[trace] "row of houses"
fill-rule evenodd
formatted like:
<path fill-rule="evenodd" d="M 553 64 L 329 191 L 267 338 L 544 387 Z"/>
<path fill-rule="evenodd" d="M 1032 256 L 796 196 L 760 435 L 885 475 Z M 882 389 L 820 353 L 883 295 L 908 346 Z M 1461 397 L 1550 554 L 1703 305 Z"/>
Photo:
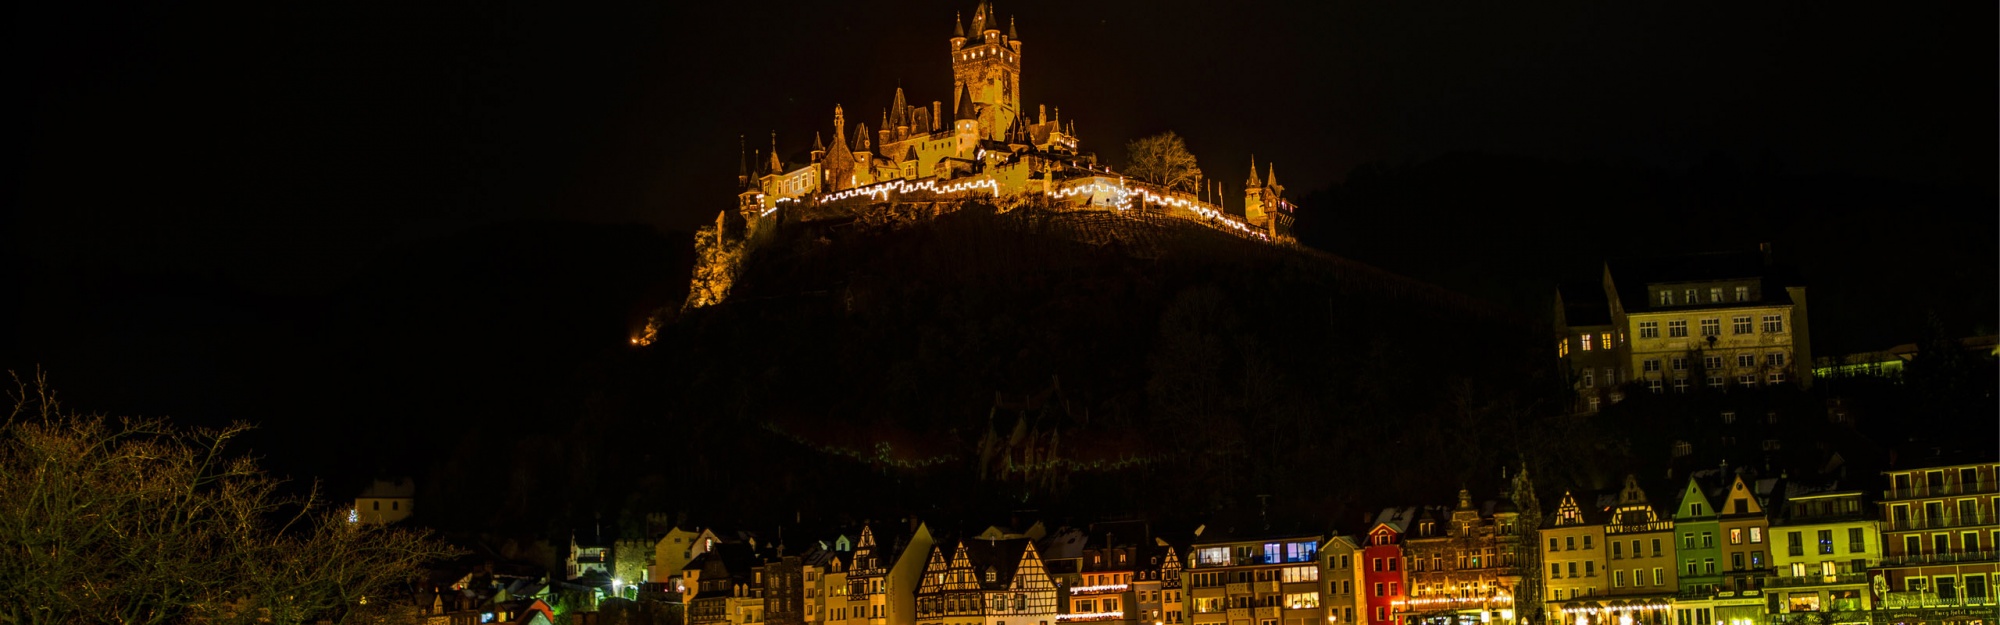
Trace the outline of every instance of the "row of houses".
<path fill-rule="evenodd" d="M 1453 504 L 1387 508 L 1372 516 L 1357 533 L 1197 527 L 1178 535 L 1136 520 L 1070 528 L 991 526 L 979 531 L 943 532 L 915 519 L 870 524 L 807 541 L 801 550 L 707 529 L 673 529 L 659 540 L 635 597 L 684 605 L 689 625 L 1334 625 L 1836 625 L 1845 623 L 1990 625 L 1996 620 L 1998 464 L 1988 460 L 1888 471 L 1880 492 L 1845 488 L 1837 482 L 1804 483 L 1724 466 L 1695 473 L 1666 492 L 1649 492 L 1635 476 L 1606 493 L 1567 492 L 1545 510 L 1522 475 L 1516 475 L 1508 494 L 1481 502 L 1463 490 Z"/>

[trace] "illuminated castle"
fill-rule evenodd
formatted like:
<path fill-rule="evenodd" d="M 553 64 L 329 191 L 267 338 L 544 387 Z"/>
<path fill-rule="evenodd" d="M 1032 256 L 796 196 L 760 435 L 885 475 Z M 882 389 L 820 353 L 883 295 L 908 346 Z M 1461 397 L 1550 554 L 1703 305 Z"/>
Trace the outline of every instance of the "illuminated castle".
<path fill-rule="evenodd" d="M 1093 154 L 1080 151 L 1074 121 L 1062 121 L 1059 108 L 1039 104 L 1030 116 L 1021 103 L 1022 44 L 1011 19 L 1003 26 L 987 1 L 982 0 L 968 24 L 958 18 L 950 42 L 953 78 L 950 100 L 912 104 L 899 86 L 873 131 L 834 104 L 830 143 L 817 133 L 810 151 L 791 161 L 781 158 L 774 132 L 768 157 L 744 155 L 739 164 L 738 212 L 745 225 L 735 232 L 725 214 L 698 241 L 703 258 L 688 305 L 699 306 L 721 301 L 741 254 L 783 225 L 853 218 L 857 213 L 887 206 L 903 214 L 942 214 L 976 199 L 1009 208 L 1027 205 L 1060 210 L 1132 211 L 1181 218 L 1257 241 L 1290 244 L 1294 206 L 1286 201 L 1273 169 L 1260 176 L 1253 158 L 1241 214 L 1226 212 L 1218 184 L 1201 192 L 1169 189 L 1125 176 L 1099 164 Z"/>

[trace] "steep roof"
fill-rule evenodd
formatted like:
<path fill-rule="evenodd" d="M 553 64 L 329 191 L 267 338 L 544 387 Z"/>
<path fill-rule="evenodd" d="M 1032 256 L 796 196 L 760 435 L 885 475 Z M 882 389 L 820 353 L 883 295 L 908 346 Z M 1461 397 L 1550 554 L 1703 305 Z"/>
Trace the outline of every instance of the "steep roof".
<path fill-rule="evenodd" d="M 965 548 L 977 579 L 984 590 L 999 590 L 1008 588 L 1017 572 L 1030 541 L 1024 538 L 1003 540 L 968 540 L 961 543 Z M 991 581 L 986 577 L 989 570 L 995 573 Z"/>
<path fill-rule="evenodd" d="M 962 86 L 961 91 L 956 109 L 956 120 L 978 120 L 978 115 L 976 109 L 976 104 L 970 95 L 969 86 Z"/>

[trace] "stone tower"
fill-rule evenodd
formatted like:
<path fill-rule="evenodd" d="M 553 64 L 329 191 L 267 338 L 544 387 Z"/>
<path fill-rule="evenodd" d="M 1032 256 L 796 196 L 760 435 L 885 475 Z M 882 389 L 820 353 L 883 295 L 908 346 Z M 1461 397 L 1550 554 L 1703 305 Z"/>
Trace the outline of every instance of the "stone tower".
<path fill-rule="evenodd" d="M 1021 110 L 1019 93 L 1021 44 L 1018 39 L 1001 32 L 998 16 L 994 15 L 989 0 L 982 0 L 975 11 L 968 31 L 961 22 L 951 39 L 954 94 L 969 89 L 973 102 L 981 105 L 978 114 L 980 136 L 984 139 L 1003 140 L 1005 131 L 1012 127 Z M 954 109 L 954 117 L 961 114 Z"/>

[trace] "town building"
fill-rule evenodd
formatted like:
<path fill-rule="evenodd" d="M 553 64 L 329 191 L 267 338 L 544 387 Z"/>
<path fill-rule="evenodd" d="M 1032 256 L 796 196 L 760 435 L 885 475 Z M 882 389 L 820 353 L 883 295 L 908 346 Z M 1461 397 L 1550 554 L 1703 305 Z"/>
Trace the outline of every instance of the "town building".
<path fill-rule="evenodd" d="M 1766 535 L 1770 525 L 1758 497 L 1741 473 L 1731 474 L 1725 470 L 1704 473 L 1725 487 L 1712 489 L 1701 475 L 1691 477 L 1675 516 L 1675 532 L 1681 537 L 1681 547 L 1676 555 L 1683 567 L 1679 593 L 1674 608 L 1678 625 L 1746 620 L 1761 622 L 1767 611 L 1761 583 L 1770 573 Z"/>
<path fill-rule="evenodd" d="M 773 555 L 761 566 L 752 570 L 758 573 L 763 585 L 764 621 L 770 625 L 805 625 L 807 588 L 803 560 L 797 555 Z"/>
<path fill-rule="evenodd" d="M 843 535 L 815 546 L 801 556 L 801 572 L 805 587 L 803 618 L 808 625 L 845 625 L 848 591 L 846 565 L 852 551 L 852 543 Z"/>
<path fill-rule="evenodd" d="M 1626 618 L 1636 625 L 1669 625 L 1673 615 L 1673 600 L 1677 597 L 1679 588 L 1673 519 L 1659 515 L 1634 475 L 1627 475 L 1606 520 L 1603 539 L 1606 548 L 1602 550 L 1609 579 L 1605 604 L 1615 622 L 1624 623 Z"/>
<path fill-rule="evenodd" d="M 1185 577 L 1178 550 L 1173 545 L 1162 539 L 1155 539 L 1157 557 L 1159 562 L 1157 575 L 1160 581 L 1162 614 L 1156 625 L 1181 625 L 1187 622 L 1185 607 Z"/>
<path fill-rule="evenodd" d="M 691 601 L 695 590 L 682 576 L 682 571 L 697 557 L 709 551 L 720 539 L 711 529 L 689 529 L 671 526 L 654 545 L 654 557 L 648 568 L 648 579 L 663 591 L 683 594 L 682 602 Z"/>
<path fill-rule="evenodd" d="M 1575 285 L 1558 288 L 1554 306 L 1557 355 L 1574 393 L 1573 412 L 1593 414 L 1603 407 L 1624 400 L 1621 382 L 1629 380 L 1629 357 L 1617 348 L 1625 342 L 1627 335 L 1613 324 L 1608 302 L 1597 285 Z"/>
<path fill-rule="evenodd" d="M 1869 572 L 1881 563 L 1881 550 L 1878 515 L 1871 507 L 1863 505 L 1862 491 L 1796 488 L 1790 490 L 1772 526 L 1772 576 L 1765 581 L 1766 591 L 1776 596 L 1771 616 L 1774 623 L 1828 624 L 1865 623 L 1876 602 L 1869 588 Z"/>
<path fill-rule="evenodd" d="M 1327 622 L 1331 625 L 1358 623 L 1357 614 L 1365 614 L 1367 610 L 1361 599 L 1366 585 L 1362 574 L 1365 569 L 1363 555 L 1363 540 L 1352 536 L 1338 535 L 1329 538 L 1320 551 L 1324 566 L 1321 575 L 1321 603 L 1328 617 Z"/>
<path fill-rule="evenodd" d="M 1418 515 L 1416 528 L 1402 536 L 1406 555 L 1407 595 L 1397 610 L 1407 625 L 1446 625 L 1480 623 L 1513 623 L 1516 616 L 1514 600 L 1520 586 L 1519 554 L 1523 546 L 1518 511 L 1509 500 L 1491 501 L 1476 506 L 1468 490 L 1460 489 L 1456 506 L 1425 508 Z"/>
<path fill-rule="evenodd" d="M 1565 492 L 1540 532 L 1540 542 L 1543 547 L 1542 560 L 1548 570 L 1544 585 L 1544 612 L 1550 625 L 1587 625 L 1602 607 L 1603 581 L 1601 573 L 1607 566 L 1601 547 L 1605 539 L 1602 513 L 1598 508 L 1582 506 L 1572 492 Z"/>
<path fill-rule="evenodd" d="M 1192 625 L 1319 625 L 1326 617 L 1320 602 L 1320 569 L 1318 550 L 1325 536 L 1305 533 L 1232 537 L 1210 534 L 1195 538 L 1187 571 L 1190 596 L 1195 606 L 1190 615 Z"/>
<path fill-rule="evenodd" d="M 1771 264 L 1767 246 L 1762 253 L 1724 253 L 1613 261 L 1605 263 L 1600 284 L 1608 307 L 1608 327 L 1601 316 L 1564 303 L 1567 296 L 1583 300 L 1580 290 L 1558 294 L 1557 353 L 1565 361 L 1580 391 L 1587 370 L 1595 390 L 1609 377 L 1614 385 L 1631 381 L 1652 392 L 1686 392 L 1700 388 L 1721 390 L 1789 384 L 1810 387 L 1812 366 L 1806 287 L 1787 272 Z M 1608 362 L 1601 351 L 1611 349 L 1616 363 Z M 1608 402 L 1611 390 L 1594 394 Z"/>
<path fill-rule="evenodd" d="M 1996 544 L 2000 544 L 2000 524 L 1995 517 L 1999 502 L 2000 464 L 1992 461 L 1990 447 L 1978 459 L 1947 462 L 1932 461 L 1884 471 L 1889 486 L 1878 503 L 1882 521 L 1882 561 L 1870 585 L 1883 599 L 1876 623 L 1952 622 L 1981 619 L 1990 624 L 1996 619 L 1995 586 L 2000 569 L 1996 562 Z"/>
<path fill-rule="evenodd" d="M 892 543 L 880 543 L 874 525 L 864 526 L 857 539 L 848 572 L 847 625 L 916 625 L 915 601 L 917 588 L 924 575 L 934 541 L 928 526 L 910 518 L 908 533 L 890 536 Z"/>
<path fill-rule="evenodd" d="M 356 497 L 354 506 L 349 515 L 349 522 L 376 524 L 394 523 L 407 518 L 413 513 L 415 486 L 413 481 L 407 478 L 399 478 L 394 480 L 375 480 Z"/>
<path fill-rule="evenodd" d="M 698 570 L 697 574 L 683 576 L 695 578 L 696 592 L 687 609 L 687 622 L 691 625 L 745 625 L 763 622 L 762 580 L 753 546 L 745 542 L 723 542 L 689 563 L 688 568 Z"/>
<path fill-rule="evenodd" d="M 1414 526 L 1418 508 L 1388 508 L 1379 513 L 1366 534 L 1366 544 L 1360 553 L 1366 567 L 1362 574 L 1366 625 L 1389 625 L 1399 622 L 1400 617 L 1395 612 L 1404 600 L 1404 534 Z"/>

